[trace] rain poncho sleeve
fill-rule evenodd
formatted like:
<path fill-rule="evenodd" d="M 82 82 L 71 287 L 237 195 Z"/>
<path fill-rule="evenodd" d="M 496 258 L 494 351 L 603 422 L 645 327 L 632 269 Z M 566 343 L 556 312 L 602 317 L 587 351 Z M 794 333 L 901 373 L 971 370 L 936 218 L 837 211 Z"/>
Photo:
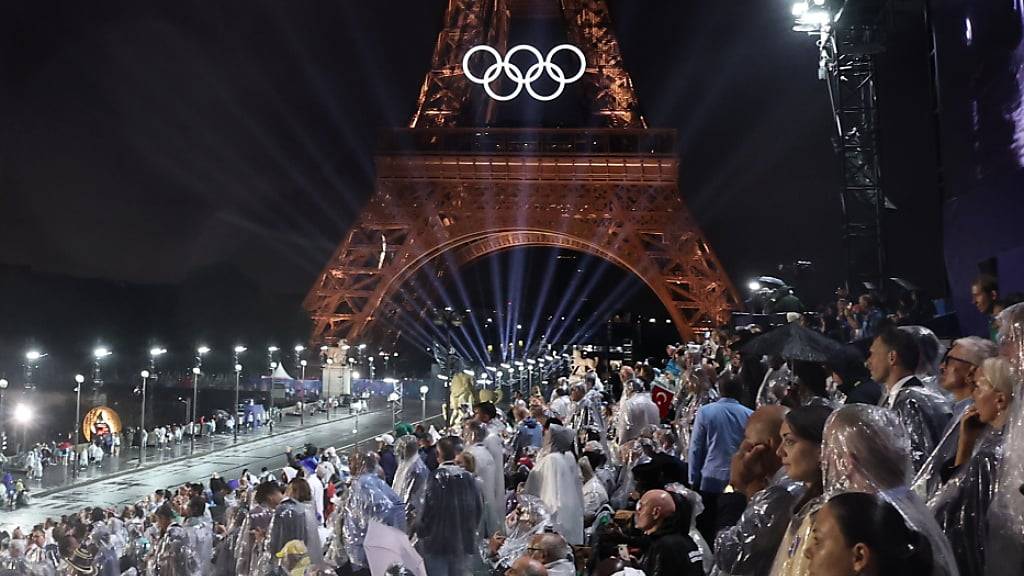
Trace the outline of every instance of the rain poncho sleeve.
<path fill-rule="evenodd" d="M 235 571 L 227 573 L 239 576 L 254 576 L 261 574 L 259 567 L 264 558 L 268 540 L 268 531 L 273 514 L 271 510 L 261 505 L 257 505 L 251 509 L 241 522 L 235 556 Z"/>
<path fill-rule="evenodd" d="M 824 493 L 826 499 L 843 492 L 861 492 L 878 494 L 893 505 L 901 514 L 909 527 L 927 539 L 931 545 L 934 561 L 933 576 L 957 576 L 959 571 L 948 539 L 923 501 L 910 488 L 912 470 L 911 463 L 911 441 L 897 414 L 885 408 L 861 404 L 851 404 L 833 412 L 826 425 L 822 447 L 822 462 Z"/>
<path fill-rule="evenodd" d="M 290 498 L 286 498 L 276 507 L 270 527 L 269 544 L 267 552 L 272 556 L 281 550 L 288 541 L 299 540 L 305 543 L 308 537 L 308 526 L 304 508 L 302 504 Z"/>
<path fill-rule="evenodd" d="M 192 547 L 186 529 L 177 524 L 171 524 L 158 542 L 154 557 L 155 569 L 150 571 L 151 574 L 158 574 L 162 576 L 201 576 L 203 572 L 195 551 Z"/>
<path fill-rule="evenodd" d="M 528 476 L 524 492 L 540 498 L 551 513 L 552 521 L 568 544 L 580 546 L 583 542 L 583 501 L 582 476 L 575 458 L 569 450 L 574 442 L 573 431 L 553 423 L 549 428 L 547 440 L 551 451 L 533 469 Z"/>
<path fill-rule="evenodd" d="M 353 480 L 348 498 L 342 511 L 344 516 L 343 532 L 345 551 L 354 567 L 367 567 L 363 545 L 370 519 L 405 532 L 405 509 L 402 501 L 394 491 L 383 480 L 373 473 L 364 473 Z"/>
<path fill-rule="evenodd" d="M 1001 431 L 990 431 L 980 442 L 969 462 L 961 466 L 945 484 L 941 486 L 928 505 L 951 543 L 961 576 L 983 576 L 985 563 L 988 525 L 988 513 L 996 483 L 997 469 L 1003 453 L 1003 435 Z"/>
<path fill-rule="evenodd" d="M 483 514 L 483 500 L 478 488 L 475 477 L 467 471 L 451 463 L 442 463 L 428 481 L 424 502 L 424 506 L 417 529 L 417 534 L 424 554 L 450 557 L 475 553 L 480 522 Z"/>
<path fill-rule="evenodd" d="M 960 421 L 965 410 L 974 402 L 969 399 L 954 405 L 952 416 L 931 454 L 925 461 L 913 480 L 912 487 L 922 499 L 928 500 L 937 492 L 942 480 L 942 470 L 955 459 L 958 445 Z"/>
<path fill-rule="evenodd" d="M 910 386 L 905 385 L 899 392 L 891 407 L 897 413 L 909 437 L 911 449 L 911 459 L 915 472 L 921 469 L 939 441 L 951 417 L 952 412 L 950 403 L 937 393 L 926 388 L 922 385 Z"/>
<path fill-rule="evenodd" d="M 793 509 L 805 490 L 804 485 L 787 478 L 780 469 L 771 484 L 751 497 L 737 524 L 720 531 L 715 539 L 714 556 L 716 565 L 722 573 L 738 576 L 767 574 L 791 519 Z"/>
<path fill-rule="evenodd" d="M 1003 455 L 998 467 L 997 481 L 989 514 L 987 556 L 999 560 L 987 563 L 986 576 L 1018 576 L 1024 573 L 1024 387 L 1024 315 L 1024 305 L 1016 304 L 1005 309 L 998 317 L 1000 328 L 1000 340 L 1010 352 L 1010 358 L 1015 387 L 1015 391 L 1004 430 Z"/>
<path fill-rule="evenodd" d="M 583 502 L 584 518 L 587 522 L 592 521 L 601 507 L 609 502 L 608 494 L 601 479 L 595 475 L 584 483 L 583 488 Z"/>

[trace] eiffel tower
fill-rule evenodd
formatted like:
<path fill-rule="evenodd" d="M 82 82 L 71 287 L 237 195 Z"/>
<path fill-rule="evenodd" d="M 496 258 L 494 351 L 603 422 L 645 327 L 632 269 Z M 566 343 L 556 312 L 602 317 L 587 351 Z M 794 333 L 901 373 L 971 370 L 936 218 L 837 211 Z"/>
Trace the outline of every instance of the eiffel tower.
<path fill-rule="evenodd" d="M 678 160 L 674 153 L 675 131 L 649 129 L 640 111 L 633 84 L 625 68 L 605 1 L 593 0 L 450 0 L 415 112 L 408 127 L 384 132 L 377 149 L 375 191 L 303 302 L 314 322 L 312 341 L 331 345 L 364 337 L 374 320 L 396 313 L 401 288 L 420 268 L 442 257 L 463 265 L 496 252 L 527 246 L 559 247 L 598 256 L 640 277 L 664 305 L 681 338 L 690 339 L 695 329 L 723 324 L 739 301 L 735 290 L 681 198 L 677 186 Z M 481 86 L 467 79 L 462 60 L 471 47 L 484 44 L 506 54 L 512 25 L 524 21 L 562 27 L 568 42 L 585 54 L 585 72 L 580 79 L 585 128 L 496 127 L 503 105 L 489 98 Z"/>

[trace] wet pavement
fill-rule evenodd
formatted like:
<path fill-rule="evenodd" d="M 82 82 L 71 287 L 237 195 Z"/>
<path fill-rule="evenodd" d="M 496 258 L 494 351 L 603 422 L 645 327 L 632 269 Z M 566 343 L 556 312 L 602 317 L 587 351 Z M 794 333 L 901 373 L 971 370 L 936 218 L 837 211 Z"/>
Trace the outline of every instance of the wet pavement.
<path fill-rule="evenodd" d="M 27 528 L 48 518 L 76 512 L 87 506 L 122 507 L 140 500 L 160 488 L 167 488 L 187 482 L 207 482 L 214 472 L 225 478 L 237 478 L 245 468 L 258 475 L 263 466 L 273 470 L 286 465 L 285 449 L 290 446 L 297 449 L 306 444 L 347 448 L 358 442 L 365 442 L 393 428 L 391 411 L 385 408 L 380 411 L 365 413 L 356 417 L 342 408 L 328 420 L 325 414 L 305 418 L 305 428 L 301 427 L 298 416 L 284 416 L 283 421 L 275 425 L 273 436 L 264 431 L 240 435 L 237 445 L 230 434 L 197 439 L 195 453 L 189 457 L 189 442 L 163 449 L 148 447 L 145 465 L 139 466 L 138 448 L 124 449 L 119 457 L 106 456 L 98 467 L 94 465 L 74 478 L 64 466 L 46 467 L 42 481 L 32 480 L 28 486 L 32 495 L 32 505 L 13 510 L 0 510 L 0 528 L 18 525 Z M 414 422 L 421 418 L 420 403 L 410 403 L 399 419 Z M 431 419 L 440 413 L 440 402 L 428 402 L 427 413 Z"/>

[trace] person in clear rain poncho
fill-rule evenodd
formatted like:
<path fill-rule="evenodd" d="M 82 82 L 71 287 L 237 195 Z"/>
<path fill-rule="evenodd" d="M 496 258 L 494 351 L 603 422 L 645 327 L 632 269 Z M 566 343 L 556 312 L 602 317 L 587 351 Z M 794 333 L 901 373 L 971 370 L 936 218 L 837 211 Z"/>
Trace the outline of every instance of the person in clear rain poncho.
<path fill-rule="evenodd" d="M 527 494 L 519 494 L 517 506 L 505 519 L 505 536 L 494 536 L 488 540 L 488 547 L 486 558 L 492 561 L 492 567 L 499 573 L 503 572 L 518 558 L 527 554 L 530 541 L 534 535 L 550 530 L 553 526 L 549 509 L 538 497 Z"/>
<path fill-rule="evenodd" d="M 595 386 L 597 379 L 596 374 L 588 373 L 583 383 L 577 383 L 570 387 L 570 398 L 573 402 L 572 415 L 568 423 L 570 428 L 583 438 L 578 438 L 581 447 L 591 440 L 597 440 L 608 454 L 607 432 L 603 415 L 603 404 L 601 392 Z M 593 374 L 593 378 L 589 377 Z"/>
<path fill-rule="evenodd" d="M 147 562 L 147 574 L 151 576 L 199 576 L 203 574 L 200 564 L 195 551 L 192 547 L 186 529 L 177 522 L 177 516 L 168 503 L 164 503 L 155 513 L 156 525 L 158 529 L 159 538 Z"/>
<path fill-rule="evenodd" d="M 938 393 L 925 386 L 915 375 L 920 357 L 919 343 L 913 334 L 897 329 L 890 329 L 881 333 L 873 342 L 867 364 L 873 379 L 883 385 L 885 389 L 879 405 L 895 412 L 907 433 L 911 448 L 911 455 L 914 472 L 920 470 L 938 443 L 952 414 L 951 402 Z"/>
<path fill-rule="evenodd" d="M 262 482 L 257 486 L 253 498 L 255 503 L 244 516 L 240 525 L 235 557 L 235 571 L 228 573 L 240 576 L 255 576 L 263 574 L 272 559 L 268 553 L 270 525 L 277 505 L 283 500 L 284 496 L 276 482 Z"/>
<path fill-rule="evenodd" d="M 430 472 L 419 453 L 419 442 L 416 436 L 406 435 L 397 439 L 396 446 L 396 451 L 399 461 L 393 485 L 395 491 L 405 504 L 407 530 L 410 534 L 414 533 L 416 519 L 423 506 L 426 487 Z"/>
<path fill-rule="evenodd" d="M 343 519 L 341 523 L 342 534 L 335 536 L 344 542 L 345 552 L 352 565 L 353 573 L 368 567 L 363 545 L 370 519 L 405 532 L 406 527 L 405 518 L 405 507 L 400 497 L 384 481 L 377 473 L 378 462 L 376 454 L 372 452 L 354 452 L 348 460 L 353 475 L 340 515 Z"/>
<path fill-rule="evenodd" d="M 718 399 L 718 393 L 712 388 L 714 369 L 709 365 L 697 365 L 688 369 L 685 373 L 684 384 L 688 393 L 684 401 L 678 408 L 674 424 L 678 440 L 679 453 L 685 461 L 689 450 L 694 422 L 697 412 L 702 406 L 712 403 Z M 677 398 L 685 398 L 681 393 Z"/>
<path fill-rule="evenodd" d="M 455 463 L 456 453 L 455 440 L 446 437 L 437 442 L 438 458 L 441 462 L 429 479 L 424 500 L 424 506 L 417 525 L 418 549 L 421 553 L 429 576 L 464 576 L 467 572 L 470 556 L 477 551 L 478 530 L 483 514 L 483 499 L 474 476 Z"/>
<path fill-rule="evenodd" d="M 620 407 L 618 417 L 617 434 L 619 444 L 623 444 L 638 437 L 643 429 L 650 425 L 657 426 L 660 422 L 660 412 L 657 406 L 652 400 L 650 392 L 646 391 L 642 382 L 635 379 L 625 380 L 623 396 L 620 402 Z"/>
<path fill-rule="evenodd" d="M 763 576 L 770 572 L 772 562 L 792 516 L 793 507 L 804 494 L 805 485 L 787 476 L 778 452 L 781 442 L 780 431 L 787 409 L 778 405 L 767 405 L 759 408 L 752 414 L 745 429 L 743 442 L 731 461 L 730 480 L 733 489 L 746 497 L 747 505 L 735 524 L 720 531 L 715 538 L 715 554 L 716 574 L 740 576 Z"/>
<path fill-rule="evenodd" d="M 545 442 L 548 452 L 537 464 L 528 476 L 524 492 L 539 497 L 551 512 L 553 524 L 570 545 L 581 545 L 583 541 L 583 503 L 582 478 L 577 462 L 571 451 L 576 437 L 572 430 L 553 423 L 545 434 Z"/>
<path fill-rule="evenodd" d="M 503 530 L 503 522 L 505 506 L 504 476 L 502 462 L 495 462 L 492 452 L 485 443 L 488 434 L 486 426 L 481 422 L 474 420 L 464 421 L 462 436 L 466 446 L 465 451 L 473 455 L 475 462 L 475 474 L 482 481 L 485 515 L 483 527 L 485 534 L 490 535 Z"/>
<path fill-rule="evenodd" d="M 997 471 L 1003 456 L 1004 429 L 1014 393 L 1014 385 L 1009 361 L 1001 358 L 991 358 L 983 361 L 974 394 L 975 404 L 964 412 L 960 425 L 961 429 L 955 462 L 942 473 L 947 479 L 927 504 L 951 542 L 961 576 L 983 576 L 986 562 L 986 535 L 988 528 L 988 513 L 997 481 Z"/>
<path fill-rule="evenodd" d="M 822 450 L 822 463 L 825 500 L 843 492 L 864 492 L 877 494 L 892 504 L 903 516 L 909 528 L 919 533 L 929 541 L 934 559 L 932 576 L 957 576 L 959 572 L 949 541 L 922 500 L 910 488 L 912 469 L 910 439 L 897 414 L 880 407 L 856 404 L 845 406 L 833 413 L 826 425 Z"/>
<path fill-rule="evenodd" d="M 987 563 L 985 570 L 986 576 L 1016 576 L 1024 573 L 1024 388 L 1024 304 L 1016 304 L 1006 308 L 998 315 L 1000 354 L 1011 361 L 1014 392 L 1004 428 L 1002 457 L 999 463 L 989 511 L 986 556 L 994 560 Z"/>
<path fill-rule="evenodd" d="M 201 496 L 193 496 L 188 503 L 188 516 L 185 521 L 184 526 L 189 538 L 190 545 L 195 552 L 201 568 L 204 574 L 209 571 L 212 558 L 213 546 L 213 540 L 212 523 L 206 514 L 206 500 Z"/>
<path fill-rule="evenodd" d="M 317 529 L 317 523 L 312 506 L 308 503 L 311 497 L 309 486 L 305 479 L 296 477 L 290 481 L 285 492 L 285 498 L 276 506 L 270 528 L 269 542 L 266 554 L 272 556 L 276 555 L 286 543 L 292 540 L 300 540 L 305 544 L 314 563 L 319 563 L 322 559 L 322 555 L 320 539 Z"/>

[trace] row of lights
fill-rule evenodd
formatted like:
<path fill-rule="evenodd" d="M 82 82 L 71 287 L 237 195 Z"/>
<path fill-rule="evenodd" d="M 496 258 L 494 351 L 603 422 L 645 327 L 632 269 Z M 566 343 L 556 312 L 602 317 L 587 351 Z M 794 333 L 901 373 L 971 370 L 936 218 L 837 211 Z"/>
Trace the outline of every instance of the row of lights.
<path fill-rule="evenodd" d="M 798 0 L 792 6 L 792 13 L 795 19 L 794 31 L 816 34 L 829 31 L 833 20 L 833 16 L 826 6 L 826 0 Z"/>

